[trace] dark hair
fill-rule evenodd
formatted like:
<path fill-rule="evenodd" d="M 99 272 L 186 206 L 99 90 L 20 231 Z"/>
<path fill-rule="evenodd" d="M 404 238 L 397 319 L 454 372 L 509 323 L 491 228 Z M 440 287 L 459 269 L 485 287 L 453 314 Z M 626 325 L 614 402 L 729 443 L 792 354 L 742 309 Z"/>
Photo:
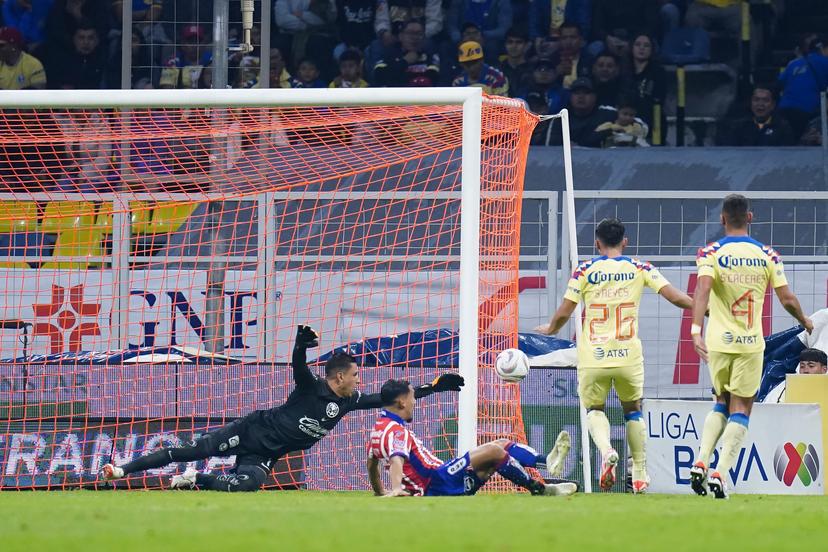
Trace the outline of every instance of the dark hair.
<path fill-rule="evenodd" d="M 808 361 L 814 361 L 820 364 L 824 365 L 828 364 L 828 355 L 823 351 L 818 349 L 812 348 L 807 348 L 802 350 L 799 356 L 799 362 Z"/>
<path fill-rule="evenodd" d="M 559 30 L 562 30 L 561 31 L 565 28 L 573 28 L 577 30 L 578 30 L 579 35 L 583 35 L 583 34 L 580 27 L 576 22 L 570 20 L 566 20 L 560 25 Z"/>
<path fill-rule="evenodd" d="M 362 56 L 358 50 L 354 49 L 346 49 L 339 57 L 339 62 L 341 63 L 345 61 L 353 61 L 360 64 L 362 60 Z"/>
<path fill-rule="evenodd" d="M 91 20 L 87 18 L 83 18 L 78 21 L 75 28 L 75 33 L 79 30 L 93 30 L 97 32 L 97 28 Z"/>
<path fill-rule="evenodd" d="M 380 393 L 383 406 L 391 406 L 401 396 L 410 392 L 410 383 L 406 380 L 401 380 L 389 379 L 382 385 Z"/>
<path fill-rule="evenodd" d="M 729 224 L 738 228 L 744 227 L 747 223 L 747 218 L 750 208 L 750 204 L 747 198 L 740 194 L 730 194 L 724 198 L 722 209 L 722 213 L 725 219 Z"/>
<path fill-rule="evenodd" d="M 754 85 L 751 96 L 758 90 L 767 90 L 771 95 L 774 102 L 778 102 L 779 92 L 777 86 L 771 83 L 759 83 Z"/>
<path fill-rule="evenodd" d="M 616 63 L 618 65 L 620 65 L 620 61 L 619 57 L 612 53 L 606 50 L 603 51 L 594 57 L 593 66 L 594 64 L 599 58 L 606 57 L 612 58 Z"/>
<path fill-rule="evenodd" d="M 611 247 L 619 245 L 622 241 L 625 235 L 625 228 L 622 222 L 616 218 L 609 218 L 607 219 L 603 219 L 597 226 L 595 232 L 596 237 L 606 246 Z"/>
<path fill-rule="evenodd" d="M 342 352 L 336 352 L 325 362 L 325 368 L 326 378 L 332 378 L 336 373 L 345 371 L 350 368 L 351 364 L 356 364 L 356 359 L 349 354 Z"/>
<path fill-rule="evenodd" d="M 529 35 L 526 29 L 522 26 L 513 26 L 508 29 L 505 35 L 505 39 L 512 38 L 518 38 L 524 41 L 529 41 Z"/>
<path fill-rule="evenodd" d="M 308 63 L 312 64 L 317 70 L 319 69 L 319 65 L 316 60 L 310 57 L 305 57 L 300 59 L 298 63 L 296 65 L 297 69 L 303 64 Z"/>
<path fill-rule="evenodd" d="M 616 108 L 619 110 L 623 108 L 631 108 L 638 111 L 638 103 L 637 99 L 633 94 L 625 93 L 620 95 L 616 103 Z"/>

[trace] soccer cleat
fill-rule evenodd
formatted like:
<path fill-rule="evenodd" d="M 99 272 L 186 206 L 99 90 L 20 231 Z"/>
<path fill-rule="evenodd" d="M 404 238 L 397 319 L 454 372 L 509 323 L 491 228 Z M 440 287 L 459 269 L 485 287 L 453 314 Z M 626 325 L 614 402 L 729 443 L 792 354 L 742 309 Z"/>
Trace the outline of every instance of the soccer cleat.
<path fill-rule="evenodd" d="M 563 482 L 561 483 L 554 483 L 544 484 L 544 489 L 542 494 L 546 496 L 568 496 L 574 494 L 578 488 L 577 484 L 572 482 Z"/>
<path fill-rule="evenodd" d="M 727 490 L 727 485 L 726 483 L 718 471 L 714 471 L 709 476 L 707 483 L 708 491 L 717 499 L 725 499 L 729 498 Z"/>
<path fill-rule="evenodd" d="M 170 483 L 170 489 L 193 489 L 196 484 L 196 480 L 197 470 L 188 467 L 183 474 L 173 476 Z"/>
<path fill-rule="evenodd" d="M 706 485 L 707 479 L 707 468 L 703 462 L 699 461 L 690 468 L 690 479 L 691 487 L 696 494 L 700 496 L 706 496 L 708 491 Z"/>
<path fill-rule="evenodd" d="M 601 476 L 599 481 L 601 489 L 606 491 L 611 489 L 616 480 L 616 469 L 619 459 L 619 455 L 614 449 L 610 449 L 603 459 L 602 464 Z"/>
<path fill-rule="evenodd" d="M 559 477 L 562 475 L 566 458 L 571 448 L 571 439 L 569 434 L 565 429 L 558 434 L 553 447 L 546 458 L 546 468 L 551 477 Z"/>
<path fill-rule="evenodd" d="M 123 469 L 112 464 L 105 464 L 102 468 L 100 473 L 103 479 L 107 481 L 123 478 L 124 477 L 124 473 Z"/>
<path fill-rule="evenodd" d="M 632 488 L 633 494 L 643 494 L 647 493 L 647 490 L 649 486 L 650 480 L 648 476 L 645 479 L 635 480 L 635 478 L 632 482 Z"/>

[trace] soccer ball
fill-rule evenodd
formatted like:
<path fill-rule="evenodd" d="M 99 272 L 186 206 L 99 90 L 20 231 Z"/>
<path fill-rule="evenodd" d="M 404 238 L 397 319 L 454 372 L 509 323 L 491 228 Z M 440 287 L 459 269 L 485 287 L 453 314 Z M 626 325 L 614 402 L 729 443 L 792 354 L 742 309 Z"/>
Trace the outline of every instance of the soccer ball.
<path fill-rule="evenodd" d="M 526 354 L 517 349 L 507 349 L 498 354 L 495 364 L 495 368 L 498 375 L 502 380 L 509 382 L 520 382 L 525 378 L 529 371 L 529 360 Z"/>

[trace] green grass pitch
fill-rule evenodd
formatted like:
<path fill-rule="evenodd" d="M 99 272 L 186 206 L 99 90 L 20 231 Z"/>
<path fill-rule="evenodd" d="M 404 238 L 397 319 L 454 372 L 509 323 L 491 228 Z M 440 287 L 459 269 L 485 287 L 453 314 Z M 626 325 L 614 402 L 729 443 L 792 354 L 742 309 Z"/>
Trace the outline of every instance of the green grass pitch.
<path fill-rule="evenodd" d="M 110 550 L 124 551 L 187 550 L 374 551 L 470 550 L 501 551 L 580 550 L 590 551 L 627 550 L 798 550 L 820 548 L 828 541 L 828 497 L 735 496 L 727 501 L 688 496 L 577 495 L 569 498 L 535 497 L 515 494 L 449 498 L 377 498 L 361 492 L 262 492 L 251 494 L 229 494 L 202 492 L 76 492 L 0 492 L 0 549 L 33 551 Z"/>

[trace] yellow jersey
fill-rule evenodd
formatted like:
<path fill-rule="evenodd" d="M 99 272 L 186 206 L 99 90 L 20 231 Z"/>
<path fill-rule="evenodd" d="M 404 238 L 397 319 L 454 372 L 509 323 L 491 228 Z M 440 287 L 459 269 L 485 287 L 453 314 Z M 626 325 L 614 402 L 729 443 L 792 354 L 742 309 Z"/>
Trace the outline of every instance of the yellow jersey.
<path fill-rule="evenodd" d="M 583 263 L 572 274 L 564 298 L 576 303 L 583 302 L 584 312 L 582 333 L 577 340 L 578 368 L 613 368 L 639 365 L 643 363 L 642 347 L 638 334 L 638 315 L 640 299 L 645 285 L 657 292 L 669 283 L 652 264 L 624 256 L 610 258 L 602 256 Z"/>
<path fill-rule="evenodd" d="M 9 90 L 17 90 L 30 88 L 37 85 L 45 86 L 46 82 L 46 75 L 42 63 L 36 58 L 25 52 L 22 52 L 16 64 L 11 66 L 4 63 L 0 62 L 0 89 Z"/>
<path fill-rule="evenodd" d="M 774 288 L 788 285 L 781 258 L 775 250 L 747 236 L 729 236 L 709 244 L 698 251 L 697 258 L 698 276 L 710 276 L 713 280 L 709 305 L 709 319 L 706 330 L 705 341 L 708 350 L 731 353 L 750 353 L 763 351 L 765 347 L 761 319 L 765 294 L 769 283 Z"/>

